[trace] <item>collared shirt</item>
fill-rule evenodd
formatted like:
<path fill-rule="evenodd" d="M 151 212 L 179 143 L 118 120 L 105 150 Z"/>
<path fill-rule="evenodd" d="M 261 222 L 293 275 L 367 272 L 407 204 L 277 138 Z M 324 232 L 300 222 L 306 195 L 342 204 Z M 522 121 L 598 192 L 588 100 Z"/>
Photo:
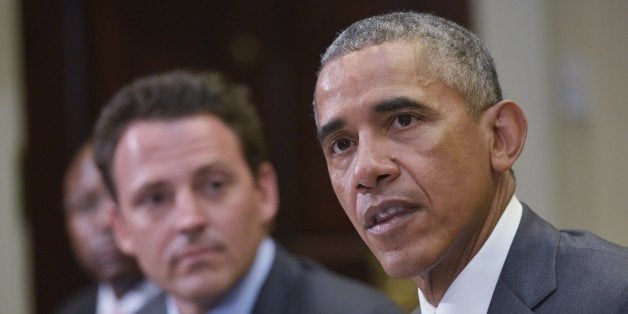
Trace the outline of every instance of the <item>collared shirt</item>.
<path fill-rule="evenodd" d="M 253 263 L 251 267 L 241 280 L 218 301 L 208 312 L 214 314 L 251 313 L 260 290 L 270 271 L 275 257 L 276 250 L 276 246 L 273 240 L 267 237 L 260 243 Z M 167 308 L 168 314 L 179 314 L 174 300 L 171 296 L 167 296 Z"/>
<path fill-rule="evenodd" d="M 111 285 L 105 284 L 100 284 L 98 287 L 98 291 L 96 307 L 96 314 L 109 314 L 118 312 L 121 313 L 133 313 L 137 311 L 151 299 L 158 294 L 162 290 L 155 284 L 147 279 L 136 285 L 135 287 L 123 295 L 121 299 L 117 300 Z"/>
<path fill-rule="evenodd" d="M 504 263 L 520 222 L 522 214 L 522 206 L 514 194 L 491 234 L 482 247 L 450 285 L 436 308 L 426 300 L 422 292 L 418 290 L 421 313 L 435 313 L 439 314 L 452 313 L 487 313 L 491 299 Z"/>

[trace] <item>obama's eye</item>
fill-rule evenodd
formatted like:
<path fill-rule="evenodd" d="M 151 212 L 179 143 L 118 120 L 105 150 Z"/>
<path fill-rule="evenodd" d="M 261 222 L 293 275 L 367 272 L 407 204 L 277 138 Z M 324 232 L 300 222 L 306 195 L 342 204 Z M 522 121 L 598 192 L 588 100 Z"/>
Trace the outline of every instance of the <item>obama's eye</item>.
<path fill-rule="evenodd" d="M 331 148 L 332 153 L 335 154 L 340 153 L 350 148 L 353 144 L 354 143 L 350 140 L 345 138 L 343 138 L 333 141 Z"/>
<path fill-rule="evenodd" d="M 418 121 L 418 118 L 412 115 L 408 114 L 400 114 L 393 118 L 391 127 L 394 128 L 402 128 L 407 127 L 412 125 Z"/>

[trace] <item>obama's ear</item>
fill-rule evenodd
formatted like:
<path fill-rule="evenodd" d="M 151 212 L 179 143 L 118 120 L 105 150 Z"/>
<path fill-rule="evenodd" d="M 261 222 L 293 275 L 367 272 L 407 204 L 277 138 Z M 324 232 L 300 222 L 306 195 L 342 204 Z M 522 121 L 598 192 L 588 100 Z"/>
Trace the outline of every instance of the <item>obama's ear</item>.
<path fill-rule="evenodd" d="M 501 172 L 505 172 L 509 171 L 523 150 L 527 134 L 527 120 L 525 115 L 520 106 L 510 100 L 502 100 L 485 111 L 481 119 L 485 123 L 487 123 L 492 132 L 492 144 L 490 148 L 490 152 L 491 164 L 494 171 Z"/>

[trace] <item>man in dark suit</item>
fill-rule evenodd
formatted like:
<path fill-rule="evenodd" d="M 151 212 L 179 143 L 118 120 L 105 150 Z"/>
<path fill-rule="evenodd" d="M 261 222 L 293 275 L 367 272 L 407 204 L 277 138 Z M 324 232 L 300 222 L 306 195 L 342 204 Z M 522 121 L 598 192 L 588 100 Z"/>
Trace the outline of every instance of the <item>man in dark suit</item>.
<path fill-rule="evenodd" d="M 79 263 L 85 270 L 97 283 L 82 290 L 70 297 L 56 312 L 65 314 L 80 313 L 107 314 L 117 310 L 123 313 L 131 313 L 137 311 L 146 303 L 159 294 L 160 290 L 156 285 L 144 279 L 133 258 L 124 254 L 116 247 L 111 228 L 110 215 L 113 208 L 113 203 L 109 197 L 103 182 L 94 162 L 92 144 L 88 142 L 81 147 L 67 169 L 63 184 L 64 198 L 64 212 L 67 231 L 74 252 Z"/>
<path fill-rule="evenodd" d="M 619 312 L 628 310 L 628 251 L 588 233 L 559 231 L 537 216 L 514 196 L 516 181 L 511 167 L 523 149 L 527 131 L 527 121 L 522 109 L 513 101 L 503 99 L 493 61 L 485 46 L 474 34 L 452 22 L 429 14 L 405 12 L 387 14 L 358 21 L 339 34 L 323 55 L 316 85 L 314 111 L 318 135 L 326 160 L 333 188 L 348 217 L 389 275 L 412 280 L 418 288 L 421 311 L 425 313 L 518 313 L 534 311 L 553 313 L 560 312 Z"/>
<path fill-rule="evenodd" d="M 228 82 L 216 73 L 196 73 L 177 71 L 138 80 L 120 90 L 105 107 L 96 126 L 95 148 L 97 163 L 118 208 L 112 216 L 117 242 L 123 251 L 136 257 L 144 273 L 159 284 L 167 293 L 154 303 L 147 305 L 146 313 L 393 313 L 399 311 L 393 303 L 371 288 L 331 273 L 319 266 L 284 252 L 268 235 L 278 206 L 277 180 L 273 166 L 267 161 L 260 123 L 243 87 Z"/>

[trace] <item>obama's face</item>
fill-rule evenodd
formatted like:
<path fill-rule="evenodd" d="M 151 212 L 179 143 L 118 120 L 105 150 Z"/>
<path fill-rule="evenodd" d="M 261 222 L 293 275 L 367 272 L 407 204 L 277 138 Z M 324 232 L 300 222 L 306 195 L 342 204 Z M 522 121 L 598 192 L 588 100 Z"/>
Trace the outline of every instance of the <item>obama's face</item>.
<path fill-rule="evenodd" d="M 320 142 L 326 159 L 332 186 L 345 212 L 362 238 L 374 253 L 390 276 L 410 278 L 424 274 L 471 241 L 478 233 L 487 215 L 495 185 L 492 179 L 490 151 L 492 129 L 480 119 L 474 119 L 464 98 L 457 91 L 430 75 L 415 45 L 403 42 L 390 42 L 365 48 L 334 59 L 324 66 L 318 78 L 315 95 L 315 114 Z"/>

